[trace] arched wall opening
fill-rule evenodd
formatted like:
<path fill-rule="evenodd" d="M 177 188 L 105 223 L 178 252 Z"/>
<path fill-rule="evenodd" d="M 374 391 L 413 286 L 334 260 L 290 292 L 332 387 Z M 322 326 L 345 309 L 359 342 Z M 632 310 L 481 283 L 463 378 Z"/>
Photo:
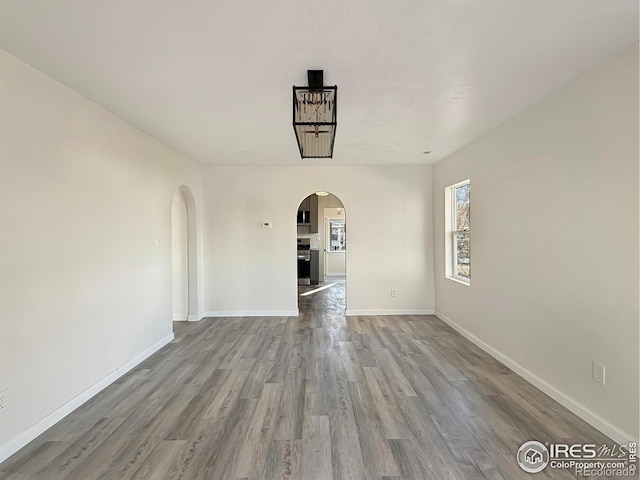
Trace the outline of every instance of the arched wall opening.
<path fill-rule="evenodd" d="M 173 321 L 199 321 L 198 310 L 197 259 L 197 228 L 195 199 L 190 189 L 182 184 L 175 193 L 172 200 L 171 213 L 171 219 L 172 237 L 171 241 L 172 261 L 172 315 Z"/>
<path fill-rule="evenodd" d="M 298 284 L 298 303 L 299 309 L 303 298 L 322 292 L 324 296 L 332 302 L 331 308 L 339 307 L 340 310 L 346 310 L 346 282 L 347 274 L 346 257 L 347 253 L 346 220 L 346 207 L 340 198 L 330 192 L 317 192 L 309 195 L 302 200 L 298 206 L 296 215 L 297 231 L 297 244 L 296 248 Z"/>

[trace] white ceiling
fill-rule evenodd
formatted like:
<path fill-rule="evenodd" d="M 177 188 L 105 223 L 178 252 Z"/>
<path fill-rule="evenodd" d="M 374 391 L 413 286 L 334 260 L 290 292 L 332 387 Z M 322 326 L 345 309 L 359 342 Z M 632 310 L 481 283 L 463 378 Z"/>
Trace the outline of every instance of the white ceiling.
<path fill-rule="evenodd" d="M 134 125 L 203 164 L 255 165 L 433 164 L 626 47 L 638 41 L 639 0 L 308 0 L 124 1 L 0 0 L 0 47 Z M 291 85 L 306 85 L 306 69 L 325 69 L 325 85 L 338 84 L 338 125 L 333 159 L 300 159 L 292 126 Z"/>

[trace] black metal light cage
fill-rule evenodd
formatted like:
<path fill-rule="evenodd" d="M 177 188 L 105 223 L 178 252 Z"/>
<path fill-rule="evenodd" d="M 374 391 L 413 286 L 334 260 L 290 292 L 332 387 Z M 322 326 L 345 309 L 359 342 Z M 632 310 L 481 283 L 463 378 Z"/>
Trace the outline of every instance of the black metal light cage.
<path fill-rule="evenodd" d="M 317 86 L 301 87 L 293 86 L 293 126 L 299 149 L 301 158 L 332 158 L 337 124 L 337 86 Z"/>

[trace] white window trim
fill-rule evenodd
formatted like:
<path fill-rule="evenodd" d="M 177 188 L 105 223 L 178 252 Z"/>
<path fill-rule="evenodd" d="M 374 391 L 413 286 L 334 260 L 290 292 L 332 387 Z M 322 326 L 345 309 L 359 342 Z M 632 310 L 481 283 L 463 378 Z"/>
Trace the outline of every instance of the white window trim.
<path fill-rule="evenodd" d="M 470 287 L 470 280 L 457 274 L 455 266 L 457 262 L 457 251 L 454 247 L 454 235 L 459 232 L 454 229 L 455 217 L 453 213 L 453 206 L 455 203 L 454 193 L 456 188 L 470 183 L 470 179 L 467 179 L 445 188 L 445 274 L 446 278 Z M 463 232 L 471 235 L 471 230 Z"/>
<path fill-rule="evenodd" d="M 325 249 L 326 253 L 335 254 L 346 254 L 346 241 L 343 249 L 339 250 L 331 250 L 331 224 L 332 220 L 338 220 L 343 221 L 345 225 L 344 229 L 346 238 L 346 221 L 345 217 L 326 217 L 328 220 L 328 226 L 327 224 L 328 229 L 326 241 L 326 247 Z"/>

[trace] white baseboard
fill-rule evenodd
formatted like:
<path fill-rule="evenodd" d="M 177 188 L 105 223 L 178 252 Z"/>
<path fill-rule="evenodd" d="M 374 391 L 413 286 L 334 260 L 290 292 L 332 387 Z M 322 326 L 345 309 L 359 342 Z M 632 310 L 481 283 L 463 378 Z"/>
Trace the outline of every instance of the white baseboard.
<path fill-rule="evenodd" d="M 370 310 L 366 309 L 362 310 L 354 309 L 347 309 L 345 313 L 346 316 L 371 316 L 394 315 L 434 315 L 434 309 L 372 309 Z"/>
<path fill-rule="evenodd" d="M 638 442 L 638 439 L 634 439 L 632 435 L 622 430 L 603 419 L 599 416 L 571 397 L 556 388 L 541 378 L 530 372 L 513 360 L 492 347 L 468 331 L 440 312 L 436 310 L 435 314 L 438 318 L 451 327 L 463 336 L 537 388 L 555 400 L 566 408 L 603 433 L 619 444 L 627 444 L 631 442 Z M 545 439 L 537 439 L 540 441 L 545 441 Z"/>
<path fill-rule="evenodd" d="M 166 336 L 144 351 L 137 355 L 131 360 L 122 366 L 117 370 L 118 378 L 122 376 L 146 359 L 164 346 L 171 342 L 174 338 L 174 334 L 173 332 Z"/>
<path fill-rule="evenodd" d="M 25 431 L 1 447 L 0 448 L 0 463 L 8 458 L 51 427 L 129 371 L 157 351 L 174 339 L 174 334 L 171 333 L 120 367 L 110 373 L 102 379 L 78 395 Z"/>
<path fill-rule="evenodd" d="M 173 314 L 172 319 L 174 321 L 187 321 L 188 318 L 186 314 Z"/>
<path fill-rule="evenodd" d="M 206 311 L 201 314 L 201 318 L 210 317 L 294 317 L 299 315 L 299 310 L 293 310 L 282 311 L 278 310 L 270 310 L 268 311 Z"/>
<path fill-rule="evenodd" d="M 205 317 L 201 314 L 197 314 L 199 315 L 190 315 L 187 317 L 187 321 L 190 322 L 195 322 L 200 321 L 200 320 Z"/>

